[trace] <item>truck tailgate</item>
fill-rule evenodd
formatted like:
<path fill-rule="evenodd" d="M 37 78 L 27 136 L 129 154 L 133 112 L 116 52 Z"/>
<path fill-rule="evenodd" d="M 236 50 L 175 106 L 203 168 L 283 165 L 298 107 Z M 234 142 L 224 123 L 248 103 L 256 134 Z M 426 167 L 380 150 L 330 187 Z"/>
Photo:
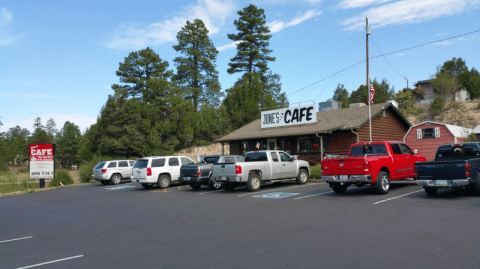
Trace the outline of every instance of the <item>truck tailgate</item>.
<path fill-rule="evenodd" d="M 465 161 L 433 161 L 431 162 L 419 162 L 415 164 L 417 172 L 418 177 L 416 178 L 419 180 L 424 180 L 447 179 L 466 179 L 465 172 Z"/>
<path fill-rule="evenodd" d="M 232 176 L 236 174 L 235 169 L 235 163 L 216 163 L 214 164 L 213 165 L 213 176 L 218 177 L 228 176 Z"/>
<path fill-rule="evenodd" d="M 322 163 L 322 169 L 324 175 L 350 175 L 365 174 L 363 165 L 365 160 L 364 161 L 364 157 L 350 157 L 346 158 L 324 159 Z"/>

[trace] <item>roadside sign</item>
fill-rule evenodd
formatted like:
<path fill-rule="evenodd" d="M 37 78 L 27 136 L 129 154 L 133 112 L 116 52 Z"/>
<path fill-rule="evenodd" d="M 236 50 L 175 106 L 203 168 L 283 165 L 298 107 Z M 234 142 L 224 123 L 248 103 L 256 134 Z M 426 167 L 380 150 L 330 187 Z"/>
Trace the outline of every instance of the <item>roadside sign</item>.
<path fill-rule="evenodd" d="M 29 153 L 30 157 L 29 161 L 30 173 L 30 179 L 53 179 L 55 174 L 54 167 L 55 153 L 55 149 L 54 144 L 29 144 Z"/>
<path fill-rule="evenodd" d="M 270 198 L 277 199 L 282 198 L 299 194 L 300 193 L 275 193 L 276 192 L 272 193 L 264 194 L 255 196 L 253 197 L 264 198 Z"/>

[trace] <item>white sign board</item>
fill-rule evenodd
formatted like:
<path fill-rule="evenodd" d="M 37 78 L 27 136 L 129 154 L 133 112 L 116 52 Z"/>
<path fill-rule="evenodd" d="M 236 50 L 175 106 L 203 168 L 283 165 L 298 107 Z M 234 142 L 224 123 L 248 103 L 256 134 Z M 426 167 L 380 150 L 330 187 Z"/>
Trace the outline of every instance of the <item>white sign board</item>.
<path fill-rule="evenodd" d="M 281 126 L 314 123 L 317 121 L 316 112 L 316 108 L 315 103 L 311 105 L 294 107 L 275 110 L 261 112 L 261 128 L 279 127 Z"/>
<path fill-rule="evenodd" d="M 30 162 L 29 160 L 30 168 L 30 179 L 54 179 L 54 144 L 30 144 L 29 146 Z"/>

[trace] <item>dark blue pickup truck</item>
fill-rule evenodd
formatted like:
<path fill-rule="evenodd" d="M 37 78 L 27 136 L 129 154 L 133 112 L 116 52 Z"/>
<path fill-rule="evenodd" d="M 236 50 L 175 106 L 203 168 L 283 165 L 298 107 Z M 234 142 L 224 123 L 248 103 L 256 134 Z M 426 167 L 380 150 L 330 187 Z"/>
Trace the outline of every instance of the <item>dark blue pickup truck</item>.
<path fill-rule="evenodd" d="M 454 188 L 473 189 L 476 195 L 480 195 L 480 180 L 479 176 L 480 164 L 480 148 L 479 143 L 471 142 L 469 143 L 461 143 L 442 145 L 437 149 L 434 161 L 426 162 L 419 162 L 415 163 L 415 180 L 418 185 L 422 185 L 428 195 L 436 195 L 439 188 Z"/>

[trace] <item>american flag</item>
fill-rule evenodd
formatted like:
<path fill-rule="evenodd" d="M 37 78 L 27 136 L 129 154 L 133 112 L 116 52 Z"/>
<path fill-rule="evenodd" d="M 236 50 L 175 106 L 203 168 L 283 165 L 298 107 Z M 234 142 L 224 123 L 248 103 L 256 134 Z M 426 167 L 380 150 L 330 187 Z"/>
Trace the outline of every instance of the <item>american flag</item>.
<path fill-rule="evenodd" d="M 256 148 L 259 149 L 261 145 L 259 141 L 258 143 L 257 141 Z"/>
<path fill-rule="evenodd" d="M 370 104 L 374 103 L 373 102 L 374 96 L 375 96 L 375 92 L 373 84 L 371 84 L 369 85 L 370 99 Z"/>

